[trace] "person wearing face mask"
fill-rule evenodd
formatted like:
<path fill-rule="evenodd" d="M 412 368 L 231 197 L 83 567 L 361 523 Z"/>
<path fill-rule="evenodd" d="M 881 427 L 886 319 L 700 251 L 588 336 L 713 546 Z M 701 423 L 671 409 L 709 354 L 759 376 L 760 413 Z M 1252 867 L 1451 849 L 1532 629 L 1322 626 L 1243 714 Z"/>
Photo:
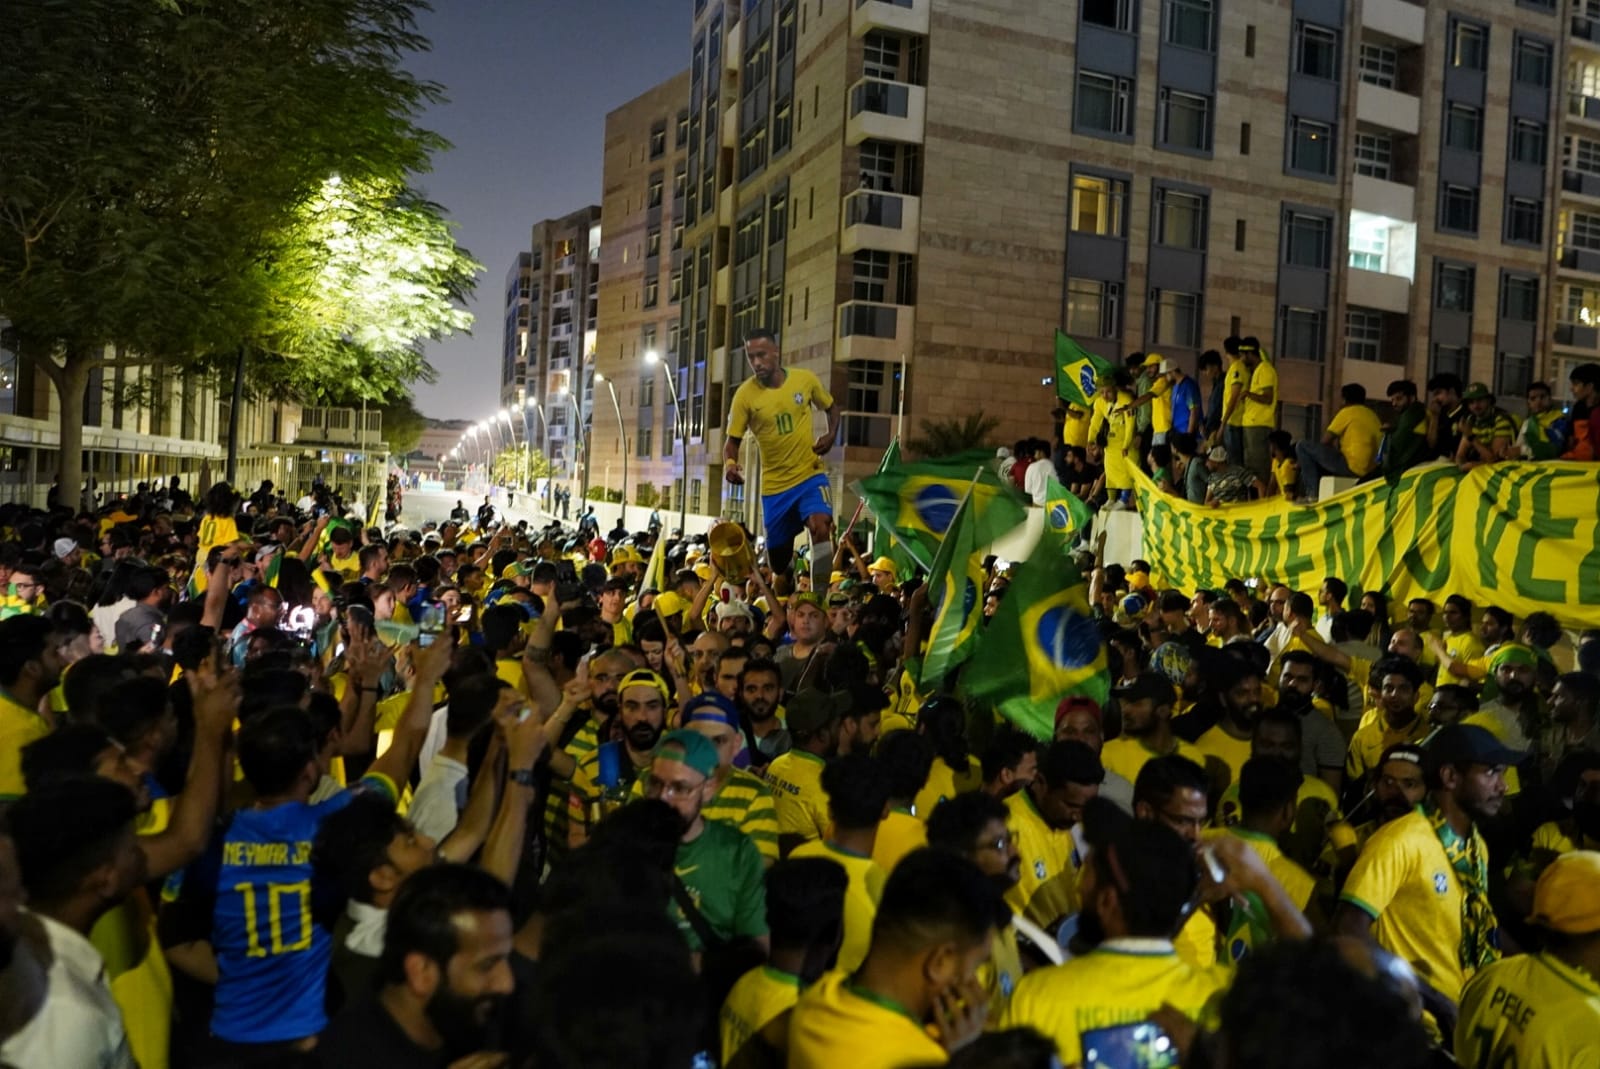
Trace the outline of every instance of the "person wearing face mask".
<path fill-rule="evenodd" d="M 667 723 L 669 690 L 665 682 L 652 671 L 640 668 L 629 672 L 616 687 L 618 714 L 609 721 L 611 737 L 621 740 L 626 760 L 619 762 L 620 788 L 627 791 L 641 772 L 647 768 Z M 600 783 L 600 752 L 598 748 L 579 762 L 573 772 L 567 796 L 568 846 L 575 849 L 587 840 L 592 805 L 599 800 L 603 789 Z"/>

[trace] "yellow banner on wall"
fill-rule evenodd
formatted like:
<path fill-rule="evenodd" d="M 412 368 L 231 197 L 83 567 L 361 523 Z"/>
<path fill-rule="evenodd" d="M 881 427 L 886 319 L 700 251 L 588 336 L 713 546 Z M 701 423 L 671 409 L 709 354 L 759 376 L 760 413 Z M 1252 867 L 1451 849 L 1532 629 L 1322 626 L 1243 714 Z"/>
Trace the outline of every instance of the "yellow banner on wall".
<path fill-rule="evenodd" d="M 1464 473 L 1445 463 L 1408 471 L 1392 486 L 1378 479 L 1310 506 L 1295 506 L 1282 499 L 1208 508 L 1161 492 L 1141 473 L 1135 473 L 1144 555 L 1162 584 L 1181 590 L 1218 589 L 1230 578 L 1257 578 L 1313 593 L 1327 575 L 1341 578 L 1353 588 L 1383 591 L 1397 608 L 1418 595 L 1438 601 L 1454 593 L 1470 598 L 1476 606 L 1499 605 L 1520 619 L 1533 611 L 1548 611 L 1567 627 L 1600 628 L 1600 465 L 1550 462 L 1484 465 Z"/>

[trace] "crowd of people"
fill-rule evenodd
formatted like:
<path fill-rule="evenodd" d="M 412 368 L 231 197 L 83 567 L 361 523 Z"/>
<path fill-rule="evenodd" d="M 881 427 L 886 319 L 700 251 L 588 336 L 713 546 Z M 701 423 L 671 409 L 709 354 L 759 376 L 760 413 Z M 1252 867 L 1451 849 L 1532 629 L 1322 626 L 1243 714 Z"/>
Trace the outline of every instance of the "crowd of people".
<path fill-rule="evenodd" d="M 1096 380 L 1097 391 L 1087 408 L 1065 403 L 1054 411 L 1054 440 L 1025 439 L 1006 451 L 1016 463 L 1009 470 L 1018 490 L 1033 493 L 1036 504 L 1044 504 L 1042 492 L 1025 485 L 1026 470 L 1040 458 L 1050 461 L 1051 473 L 1072 493 L 1095 507 L 1133 508 L 1133 470 L 1142 470 L 1164 492 L 1197 504 L 1219 505 L 1278 496 L 1302 503 L 1317 501 L 1325 477 L 1348 480 L 1393 479 L 1413 467 L 1444 461 L 1463 470 L 1509 460 L 1600 460 L 1600 364 L 1586 363 L 1573 368 L 1568 379 L 1573 403 L 1563 408 L 1546 382 L 1533 382 L 1520 399 L 1523 415 L 1508 413 L 1488 387 L 1445 371 L 1428 378 L 1424 394 L 1411 379 L 1390 382 L 1384 399 L 1371 398 L 1364 386 L 1351 382 L 1340 389 L 1340 404 L 1319 436 L 1296 439 L 1282 424 L 1277 368 L 1255 337 L 1228 337 L 1221 352 L 1209 349 L 1198 358 L 1198 379 L 1161 354 L 1137 352 Z"/>

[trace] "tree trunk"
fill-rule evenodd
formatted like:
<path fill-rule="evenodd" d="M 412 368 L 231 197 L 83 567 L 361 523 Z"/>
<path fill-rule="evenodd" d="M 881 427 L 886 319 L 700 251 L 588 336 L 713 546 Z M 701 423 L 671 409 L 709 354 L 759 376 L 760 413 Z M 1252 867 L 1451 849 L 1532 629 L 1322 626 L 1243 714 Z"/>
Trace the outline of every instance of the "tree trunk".
<path fill-rule="evenodd" d="M 59 406 L 59 429 L 60 447 L 57 471 L 60 503 L 77 511 L 84 479 L 83 452 L 85 396 L 93 360 L 80 352 L 68 351 L 63 366 L 54 367 L 48 375 L 56 389 Z"/>

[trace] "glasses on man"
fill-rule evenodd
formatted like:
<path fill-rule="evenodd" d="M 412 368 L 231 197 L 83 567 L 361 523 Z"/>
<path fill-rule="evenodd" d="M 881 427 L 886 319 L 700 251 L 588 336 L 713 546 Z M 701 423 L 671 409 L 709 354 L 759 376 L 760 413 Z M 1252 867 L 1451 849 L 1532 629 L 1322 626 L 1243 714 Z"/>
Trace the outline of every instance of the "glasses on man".
<path fill-rule="evenodd" d="M 702 788 L 705 781 L 691 782 L 683 780 L 665 781 L 652 778 L 647 786 L 646 791 L 648 797 L 665 800 L 689 798 Z"/>

